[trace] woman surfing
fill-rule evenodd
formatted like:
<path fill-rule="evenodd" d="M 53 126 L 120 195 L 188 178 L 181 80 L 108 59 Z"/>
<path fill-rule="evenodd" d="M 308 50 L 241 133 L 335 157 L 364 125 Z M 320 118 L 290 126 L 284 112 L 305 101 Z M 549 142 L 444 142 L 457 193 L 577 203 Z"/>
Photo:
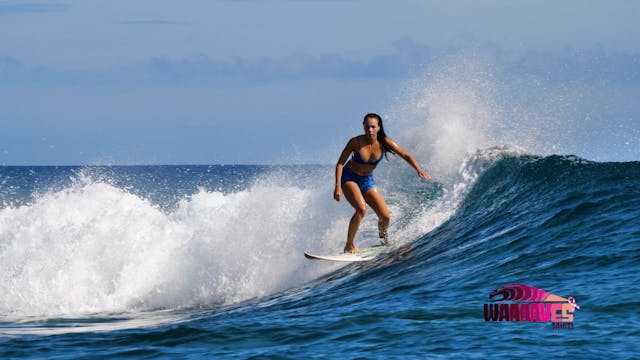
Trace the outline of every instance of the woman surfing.
<path fill-rule="evenodd" d="M 380 116 L 374 113 L 366 114 L 363 120 L 364 134 L 350 139 L 341 154 L 335 168 L 335 180 L 334 199 L 339 202 L 342 192 L 355 211 L 349 224 L 346 244 L 343 251 L 360 255 L 361 251 L 354 244 L 355 235 L 366 212 L 366 204 L 372 208 L 378 217 L 378 225 L 379 235 L 385 245 L 388 245 L 387 229 L 390 219 L 390 215 L 386 202 L 376 186 L 372 174 L 378 163 L 389 153 L 399 155 L 413 167 L 421 178 L 430 179 L 429 175 L 421 169 L 415 159 L 385 134 L 382 120 Z"/>

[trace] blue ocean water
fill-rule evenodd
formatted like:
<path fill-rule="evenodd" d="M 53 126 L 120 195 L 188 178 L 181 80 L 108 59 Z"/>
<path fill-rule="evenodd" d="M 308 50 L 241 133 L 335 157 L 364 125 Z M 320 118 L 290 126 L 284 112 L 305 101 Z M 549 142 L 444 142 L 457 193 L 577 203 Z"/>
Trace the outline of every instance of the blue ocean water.
<path fill-rule="evenodd" d="M 402 358 L 509 358 L 555 356 L 637 358 L 640 351 L 640 275 L 640 162 L 599 163 L 564 155 L 539 156 L 505 149 L 482 149 L 464 159 L 456 175 L 447 180 L 421 181 L 399 159 L 381 163 L 376 180 L 386 197 L 393 215 L 391 230 L 394 247 L 371 262 L 346 264 L 307 260 L 302 255 L 305 250 L 333 252 L 343 246 L 350 209 L 347 203 L 332 200 L 333 168 L 329 166 L 159 166 L 101 167 L 0 167 L 0 358 L 203 358 Z M 483 308 L 494 288 L 513 283 L 532 285 L 562 297 L 573 296 L 581 308 L 574 313 L 573 330 L 554 330 L 549 322 L 484 321 Z M 375 243 L 375 215 L 368 213 L 356 242 L 360 246 Z"/>

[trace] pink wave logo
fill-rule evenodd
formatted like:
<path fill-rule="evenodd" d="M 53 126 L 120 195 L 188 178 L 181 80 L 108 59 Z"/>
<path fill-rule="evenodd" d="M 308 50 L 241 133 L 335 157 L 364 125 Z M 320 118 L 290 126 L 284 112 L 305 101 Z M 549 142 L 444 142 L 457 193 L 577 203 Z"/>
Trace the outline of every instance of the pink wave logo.
<path fill-rule="evenodd" d="M 485 321 L 516 321 L 545 322 L 552 321 L 554 329 L 573 329 L 573 313 L 581 307 L 575 303 L 575 299 L 571 296 L 565 298 L 535 287 L 523 284 L 516 283 L 503 286 L 496 289 L 490 293 L 489 297 L 494 303 L 484 305 L 484 315 Z M 502 301 L 511 301 L 516 303 L 506 303 L 496 304 Z"/>
<path fill-rule="evenodd" d="M 547 291 L 531 286 L 523 284 L 510 284 L 501 287 L 493 291 L 489 296 L 490 299 L 497 301 L 504 301 L 508 300 L 515 301 L 520 301 L 543 302 L 552 294 Z M 503 298 L 492 299 L 499 295 Z"/>

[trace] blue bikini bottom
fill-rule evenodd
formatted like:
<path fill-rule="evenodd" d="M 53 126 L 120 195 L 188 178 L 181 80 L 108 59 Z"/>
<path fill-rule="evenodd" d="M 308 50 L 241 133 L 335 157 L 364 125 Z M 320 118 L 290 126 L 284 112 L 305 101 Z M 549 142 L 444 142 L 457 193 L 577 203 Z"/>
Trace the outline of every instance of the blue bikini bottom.
<path fill-rule="evenodd" d="M 376 186 L 373 178 L 372 173 L 365 176 L 363 176 L 356 174 L 347 167 L 343 167 L 343 170 L 341 180 L 341 185 L 343 185 L 347 182 L 351 181 L 356 183 L 360 189 L 363 194 L 367 191 Z"/>

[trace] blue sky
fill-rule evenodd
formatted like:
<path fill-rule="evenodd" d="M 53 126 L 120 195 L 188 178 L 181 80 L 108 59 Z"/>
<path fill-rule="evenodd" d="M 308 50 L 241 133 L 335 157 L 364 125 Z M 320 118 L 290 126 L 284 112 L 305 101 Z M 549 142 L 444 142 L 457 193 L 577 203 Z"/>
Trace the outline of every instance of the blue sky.
<path fill-rule="evenodd" d="M 375 1 L 322 0 L 158 1 L 0 1 L 0 165 L 99 164 L 237 164 L 333 163 L 345 141 L 360 132 L 361 115 L 373 111 L 389 116 L 388 128 L 400 136 L 407 128 L 399 118 L 406 103 L 408 87 L 416 94 L 430 86 L 453 59 L 474 58 L 490 70 L 502 114 L 512 108 L 531 108 L 525 114 L 547 105 L 536 103 L 536 89 L 553 89 L 556 98 L 571 95 L 562 108 L 577 108 L 552 121 L 573 123 L 571 136 L 557 139 L 559 152 L 569 152 L 598 160 L 637 160 L 640 155 L 640 108 L 636 104 L 640 86 L 640 44 L 636 23 L 640 2 L 634 1 Z M 472 83 L 479 74 L 469 73 L 452 81 Z M 428 121 L 431 113 L 419 114 Z"/>

